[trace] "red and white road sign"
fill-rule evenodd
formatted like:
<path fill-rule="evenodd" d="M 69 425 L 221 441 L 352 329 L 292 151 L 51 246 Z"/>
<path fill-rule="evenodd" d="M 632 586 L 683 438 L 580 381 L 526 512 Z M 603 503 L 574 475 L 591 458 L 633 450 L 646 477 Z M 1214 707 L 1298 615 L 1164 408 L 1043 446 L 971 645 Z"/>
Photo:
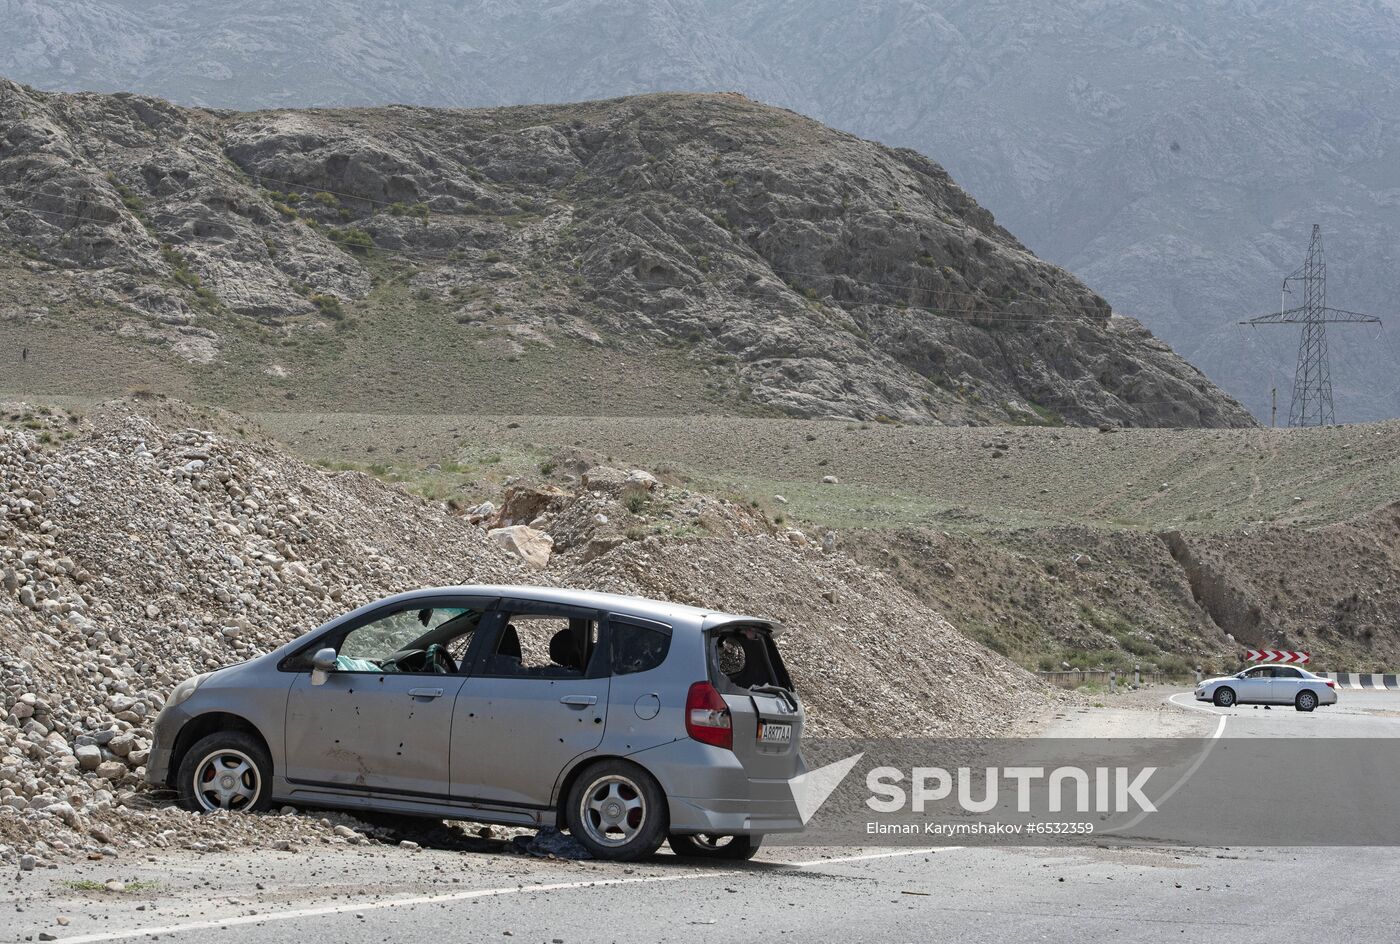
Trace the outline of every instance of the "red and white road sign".
<path fill-rule="evenodd" d="M 1305 664 L 1311 661 L 1310 653 L 1303 651 L 1296 651 L 1265 649 L 1247 649 L 1244 654 L 1244 660 L 1250 662 L 1263 662 L 1283 664 Z"/>

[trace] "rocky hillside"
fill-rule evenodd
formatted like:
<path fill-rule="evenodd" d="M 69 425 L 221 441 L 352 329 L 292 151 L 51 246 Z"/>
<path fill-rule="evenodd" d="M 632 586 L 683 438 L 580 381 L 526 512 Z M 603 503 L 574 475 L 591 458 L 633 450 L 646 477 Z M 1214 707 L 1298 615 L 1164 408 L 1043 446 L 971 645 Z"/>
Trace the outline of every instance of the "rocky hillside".
<path fill-rule="evenodd" d="M 843 0 L 510 0 L 420 0 L 410 5 L 324 0 L 159 3 L 147 0 L 0 0 L 0 62 L 13 78 L 53 89 L 135 90 L 200 105 L 240 108 L 404 103 L 473 106 L 576 100 L 670 90 L 735 90 L 801 111 L 841 129 L 936 156 L 964 186 L 1037 252 L 1085 277 L 1118 308 L 1133 314 L 1263 417 L 1272 381 L 1287 388 L 1298 339 L 1286 329 L 1244 335 L 1233 322 L 1273 307 L 1280 277 L 1300 263 L 1311 222 L 1323 223 L 1333 264 L 1333 298 L 1341 307 L 1392 315 L 1397 268 L 1397 87 L 1400 13 L 1394 0 L 1039 2 L 1035 0 L 908 0 L 861 4 Z M 1338 330 L 1333 341 L 1339 417 L 1348 421 L 1400 415 L 1400 390 L 1393 379 L 1400 346 L 1372 335 Z"/>
<path fill-rule="evenodd" d="M 874 572 L 743 505 L 663 484 L 642 470 L 586 469 L 566 487 L 516 486 L 498 508 L 479 506 L 469 518 L 356 472 L 326 473 L 232 429 L 238 418 L 148 400 L 139 409 L 116 403 L 79 422 L 60 412 L 6 406 L 0 429 L 0 862 L 19 854 L 56 855 L 199 841 L 267 843 L 273 836 L 299 836 L 305 821 L 258 825 L 194 822 L 146 791 L 140 779 L 151 736 L 149 725 L 172 686 L 185 677 L 255 656 L 379 596 L 422 586 L 478 582 L 539 582 L 646 595 L 775 617 L 788 625 L 783 647 L 817 733 L 988 736 L 1047 706 L 1049 695 L 1029 674 L 957 633 L 943 618 Z M 502 539 L 522 517 L 541 552 L 526 563 Z"/>
<path fill-rule="evenodd" d="M 1301 429 L 1202 430 L 928 427 L 719 416 L 650 418 L 644 431 L 626 417 L 327 415 L 258 413 L 258 423 L 298 453 L 335 468 L 358 467 L 445 501 L 457 494 L 493 494 L 508 478 L 577 473 L 580 463 L 607 461 L 657 470 L 688 486 L 764 509 L 773 519 L 814 533 L 835 529 L 840 548 L 906 586 L 965 634 L 1028 667 L 1157 665 L 1183 671 L 1196 665 L 1233 672 L 1242 644 L 1308 649 L 1322 670 L 1389 671 L 1400 662 L 1400 527 L 1400 422 Z"/>
<path fill-rule="evenodd" d="M 1104 300 L 1069 274 L 1036 258 L 930 160 L 910 150 L 892 150 L 734 95 L 662 95 L 575 105 L 463 111 L 399 107 L 345 111 L 210 112 L 129 95 L 56 95 L 0 85 L 0 337 L 9 343 L 4 384 L 10 391 L 100 394 L 144 385 L 226 405 L 259 406 L 289 398 L 308 408 L 455 412 L 655 413 L 758 412 L 951 424 L 979 423 L 1234 426 L 1251 424 L 1248 414 L 1132 319 L 1115 317 Z M 103 351 L 97 366 L 70 357 L 76 349 Z"/>

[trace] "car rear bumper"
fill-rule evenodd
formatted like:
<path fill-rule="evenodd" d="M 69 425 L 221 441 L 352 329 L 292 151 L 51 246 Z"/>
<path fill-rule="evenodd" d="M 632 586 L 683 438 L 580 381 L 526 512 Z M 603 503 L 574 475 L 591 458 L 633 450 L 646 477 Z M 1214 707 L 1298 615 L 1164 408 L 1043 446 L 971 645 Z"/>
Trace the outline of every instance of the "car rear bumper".
<path fill-rule="evenodd" d="M 734 800 L 669 797 L 670 831 L 675 833 L 756 834 L 801 832 L 803 825 L 789 791 L 787 800 L 769 803 L 752 799 Z"/>
<path fill-rule="evenodd" d="M 656 777 L 667 797 L 670 814 L 670 831 L 680 833 L 755 834 L 802 831 L 803 824 L 792 789 L 792 778 L 769 779 L 751 778 L 734 752 L 684 739 L 630 755 L 632 759 L 641 764 Z M 799 759 L 794 778 L 806 771 Z"/>

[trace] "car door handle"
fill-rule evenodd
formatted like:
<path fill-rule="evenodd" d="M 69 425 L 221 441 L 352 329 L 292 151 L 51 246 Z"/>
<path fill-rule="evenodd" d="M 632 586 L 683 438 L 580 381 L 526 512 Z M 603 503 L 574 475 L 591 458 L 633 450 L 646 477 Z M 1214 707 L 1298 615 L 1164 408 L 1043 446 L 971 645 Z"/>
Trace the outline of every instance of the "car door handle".
<path fill-rule="evenodd" d="M 560 698 L 560 703 L 576 708 L 581 708 L 597 704 L 597 696 L 589 695 L 568 695 Z"/>
<path fill-rule="evenodd" d="M 418 698 L 437 698 L 443 696 L 444 690 L 440 688 L 413 688 L 408 690 L 409 697 Z"/>

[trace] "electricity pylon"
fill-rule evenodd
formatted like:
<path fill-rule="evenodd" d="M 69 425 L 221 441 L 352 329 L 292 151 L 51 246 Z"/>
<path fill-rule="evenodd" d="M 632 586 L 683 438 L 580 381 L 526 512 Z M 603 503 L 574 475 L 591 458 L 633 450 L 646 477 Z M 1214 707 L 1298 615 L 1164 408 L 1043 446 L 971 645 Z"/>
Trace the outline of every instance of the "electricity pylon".
<path fill-rule="evenodd" d="M 1303 325 L 1288 424 L 1293 427 L 1334 425 L 1335 421 L 1326 332 L 1327 323 L 1366 323 L 1381 324 L 1381 320 L 1374 316 L 1327 307 L 1325 295 L 1326 271 L 1320 225 L 1314 224 L 1309 248 L 1305 263 L 1284 279 L 1279 312 L 1240 322 L 1241 325 L 1255 326 L 1267 324 L 1299 324 Z M 1304 303 L 1291 309 L 1284 309 L 1283 297 L 1291 294 L 1290 283 L 1302 283 Z"/>

